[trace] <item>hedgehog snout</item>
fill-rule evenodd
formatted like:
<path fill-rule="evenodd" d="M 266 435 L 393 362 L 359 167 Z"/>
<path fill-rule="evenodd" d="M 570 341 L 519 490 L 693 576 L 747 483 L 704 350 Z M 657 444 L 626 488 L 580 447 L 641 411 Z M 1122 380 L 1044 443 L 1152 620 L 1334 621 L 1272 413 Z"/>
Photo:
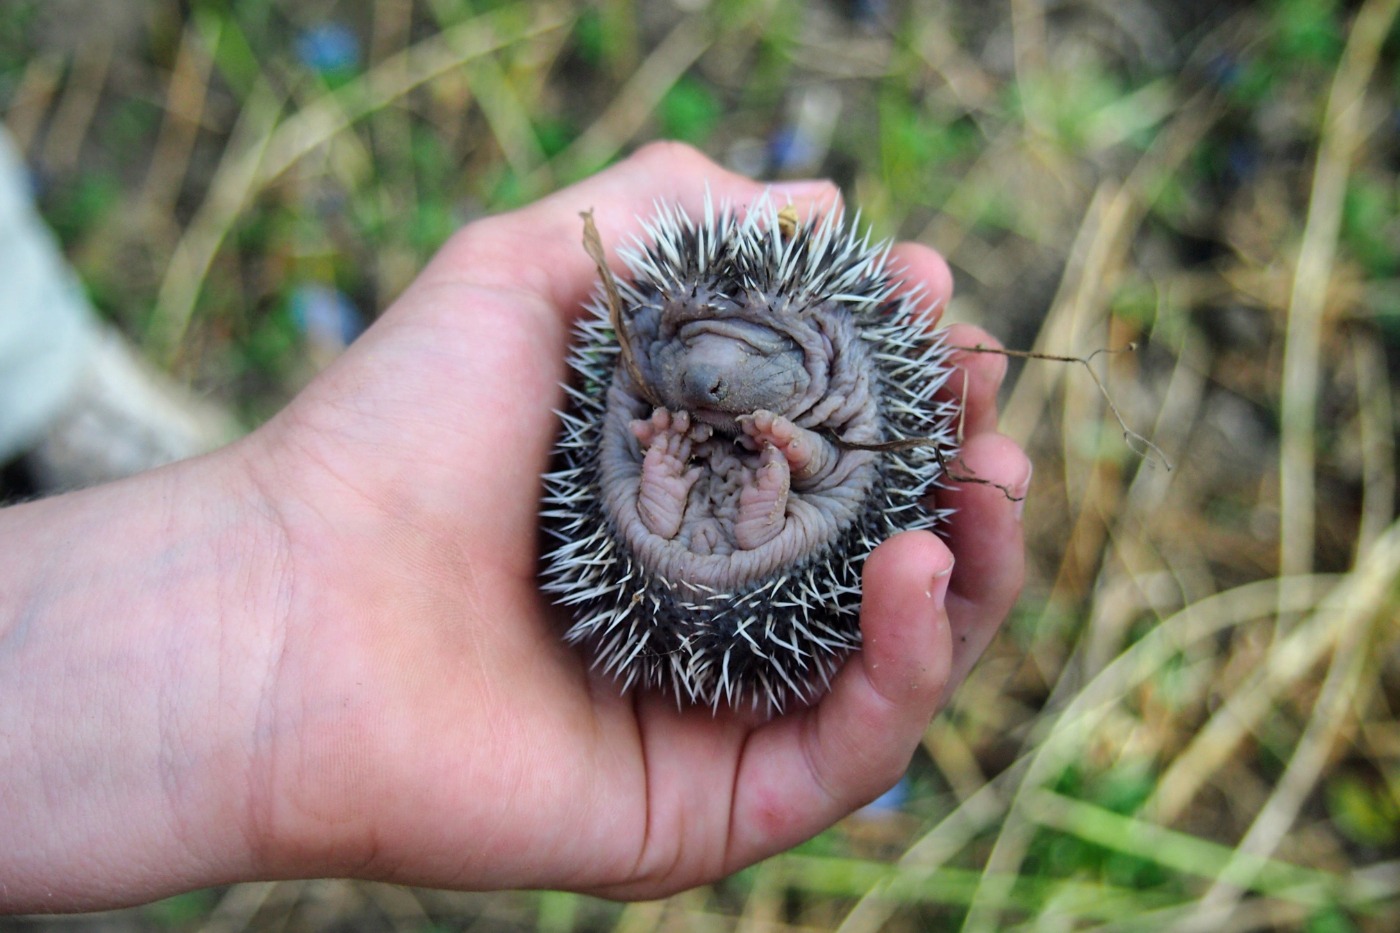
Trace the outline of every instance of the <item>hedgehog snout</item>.
<path fill-rule="evenodd" d="M 674 339 L 662 342 L 655 353 L 657 390 L 669 408 L 693 412 L 708 421 L 732 421 L 728 416 L 750 413 L 761 408 L 780 410 L 805 388 L 808 380 L 802 350 L 786 335 L 758 325 L 730 320 L 683 328 Z"/>
<path fill-rule="evenodd" d="M 677 362 L 678 367 L 674 377 L 675 400 L 681 408 L 723 430 L 735 428 L 734 416 L 752 413 L 758 409 L 785 410 L 790 402 L 806 385 L 806 374 L 801 353 L 795 349 L 777 353 L 757 353 L 749 344 L 722 338 L 696 342 Z"/>
<path fill-rule="evenodd" d="M 730 394 L 732 382 L 726 369 L 722 366 L 704 362 L 698 362 L 686 368 L 683 378 L 683 394 L 688 408 L 722 408 L 723 404 Z"/>

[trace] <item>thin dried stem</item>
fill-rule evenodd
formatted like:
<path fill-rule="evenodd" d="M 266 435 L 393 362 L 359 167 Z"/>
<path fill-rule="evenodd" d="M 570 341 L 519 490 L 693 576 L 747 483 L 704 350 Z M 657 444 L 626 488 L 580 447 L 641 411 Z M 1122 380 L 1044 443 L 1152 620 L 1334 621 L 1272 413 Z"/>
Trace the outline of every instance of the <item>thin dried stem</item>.
<path fill-rule="evenodd" d="M 1102 348 L 1084 357 L 1076 357 L 990 347 L 979 344 L 974 346 L 954 348 L 969 352 L 995 354 L 1017 358 L 1081 364 L 1086 368 L 1124 434 L 1128 446 L 1150 463 L 1155 459 L 1170 472 L 1173 468 L 1165 453 L 1155 444 L 1129 427 L 1106 387 L 1090 364 L 1098 355 L 1136 351 L 1136 343 L 1120 348 Z M 935 456 L 947 477 L 955 482 L 988 485 L 999 489 L 1012 501 L 1020 501 L 1023 497 L 1014 495 L 1010 487 L 953 468 L 961 459 L 947 460 L 943 452 L 944 442 L 932 437 L 898 438 L 882 442 L 868 443 L 850 442 L 831 434 L 832 442 L 841 449 L 880 452 L 902 451 L 922 447 L 935 447 Z"/>
<path fill-rule="evenodd" d="M 622 310 L 623 304 L 615 277 L 608 265 L 604 248 L 590 209 L 579 213 L 584 223 L 583 247 L 596 266 L 603 284 L 609 311 L 610 322 L 617 339 L 622 360 L 625 368 L 640 394 L 654 407 L 662 407 L 660 399 L 644 377 L 637 362 Z"/>
<path fill-rule="evenodd" d="M 1173 469 L 1171 462 L 1158 446 L 1139 433 L 1130 429 L 1108 390 L 1090 364 L 1093 359 L 1101 354 L 1112 354 L 1136 351 L 1137 345 L 1132 343 L 1120 348 L 1101 348 L 1085 357 L 1064 356 L 1033 351 L 1012 350 L 981 345 L 957 348 L 968 352 L 997 354 L 1016 358 L 1080 364 L 1084 366 L 1105 400 L 1112 414 L 1123 432 L 1127 445 L 1150 463 L 1155 459 L 1169 472 Z"/>

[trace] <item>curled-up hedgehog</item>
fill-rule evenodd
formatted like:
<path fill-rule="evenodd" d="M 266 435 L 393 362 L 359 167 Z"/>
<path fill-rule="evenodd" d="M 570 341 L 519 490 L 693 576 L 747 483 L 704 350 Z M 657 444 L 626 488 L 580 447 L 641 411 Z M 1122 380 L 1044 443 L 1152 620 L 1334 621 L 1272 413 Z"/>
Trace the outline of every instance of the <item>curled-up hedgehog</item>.
<path fill-rule="evenodd" d="M 544 589 L 574 614 L 566 639 L 589 645 L 600 667 L 627 687 L 637 684 L 669 691 L 681 702 L 775 708 L 820 695 L 841 663 L 859 644 L 860 581 L 865 560 L 878 543 L 901 530 L 931 528 L 943 518 L 929 496 L 955 451 L 956 403 L 937 397 L 950 372 L 947 347 L 928 323 L 918 288 L 902 287 L 888 260 L 888 244 L 873 246 L 835 211 L 802 223 L 764 198 L 743 212 L 708 205 L 699 220 L 664 205 L 621 254 L 630 275 L 615 283 L 608 272 L 577 329 L 556 466 L 545 478 L 543 519 L 553 540 L 544 558 Z"/>

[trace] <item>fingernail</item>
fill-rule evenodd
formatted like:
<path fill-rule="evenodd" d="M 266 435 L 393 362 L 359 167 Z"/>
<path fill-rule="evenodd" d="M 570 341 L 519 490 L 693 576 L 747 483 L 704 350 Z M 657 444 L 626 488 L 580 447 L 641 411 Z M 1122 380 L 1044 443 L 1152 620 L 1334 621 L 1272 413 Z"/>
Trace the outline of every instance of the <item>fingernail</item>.
<path fill-rule="evenodd" d="M 1033 465 L 1027 458 L 1026 471 L 1024 477 L 1021 481 L 1011 486 L 1011 490 L 1013 501 L 1013 513 L 1018 522 L 1022 517 L 1026 499 L 1033 474 Z"/>
<path fill-rule="evenodd" d="M 935 572 L 931 579 L 927 593 L 934 601 L 936 605 L 940 606 L 944 604 L 953 568 L 954 562 L 951 558 L 944 567 Z"/>

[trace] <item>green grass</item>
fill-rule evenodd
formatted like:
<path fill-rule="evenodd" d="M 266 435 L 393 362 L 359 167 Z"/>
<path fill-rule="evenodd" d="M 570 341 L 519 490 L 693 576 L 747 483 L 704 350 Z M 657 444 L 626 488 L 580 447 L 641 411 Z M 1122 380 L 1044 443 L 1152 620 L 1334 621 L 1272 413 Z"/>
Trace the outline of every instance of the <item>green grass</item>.
<path fill-rule="evenodd" d="M 1186 23 L 1166 4 L 1011 4 L 876 4 L 879 16 L 854 21 L 847 6 L 796 2 L 648 4 L 633 0 L 523 4 L 444 0 L 355 4 L 160 2 L 104 68 L 79 59 L 38 0 L 15 0 L 0 11 L 0 108 L 34 164 L 40 203 L 99 307 L 155 359 L 255 424 L 281 407 L 314 372 L 315 358 L 291 311 L 300 287 L 334 286 L 371 319 L 388 305 L 457 225 L 528 202 L 661 136 L 685 139 L 717 158 L 774 174 L 830 174 L 878 235 L 918 239 L 945 252 L 959 279 L 950 317 L 978 322 L 1014 347 L 1081 356 L 1137 340 L 1141 350 L 1094 360 L 1130 426 L 1161 446 L 1177 468 L 1169 473 L 1131 451 L 1082 368 L 1017 362 L 1004 397 L 1003 428 L 1032 451 L 1038 472 L 1026 513 L 1031 581 L 1011 623 L 924 742 L 902 815 L 843 823 L 802 847 L 711 887 L 652 904 L 618 905 L 570 894 L 459 895 L 339 882 L 245 886 L 191 894 L 123 914 L 136 929 L 261 928 L 636 930 L 1096 930 L 1209 929 L 1386 930 L 1400 924 L 1400 651 L 1392 361 L 1400 351 L 1400 138 L 1393 113 L 1400 63 L 1394 1 L 1271 0 Z M 362 42 L 356 60 L 319 74 L 296 57 L 299 31 L 326 20 L 347 23 Z M 1297 404 L 1316 414 L 1310 425 L 1284 417 Z"/>

